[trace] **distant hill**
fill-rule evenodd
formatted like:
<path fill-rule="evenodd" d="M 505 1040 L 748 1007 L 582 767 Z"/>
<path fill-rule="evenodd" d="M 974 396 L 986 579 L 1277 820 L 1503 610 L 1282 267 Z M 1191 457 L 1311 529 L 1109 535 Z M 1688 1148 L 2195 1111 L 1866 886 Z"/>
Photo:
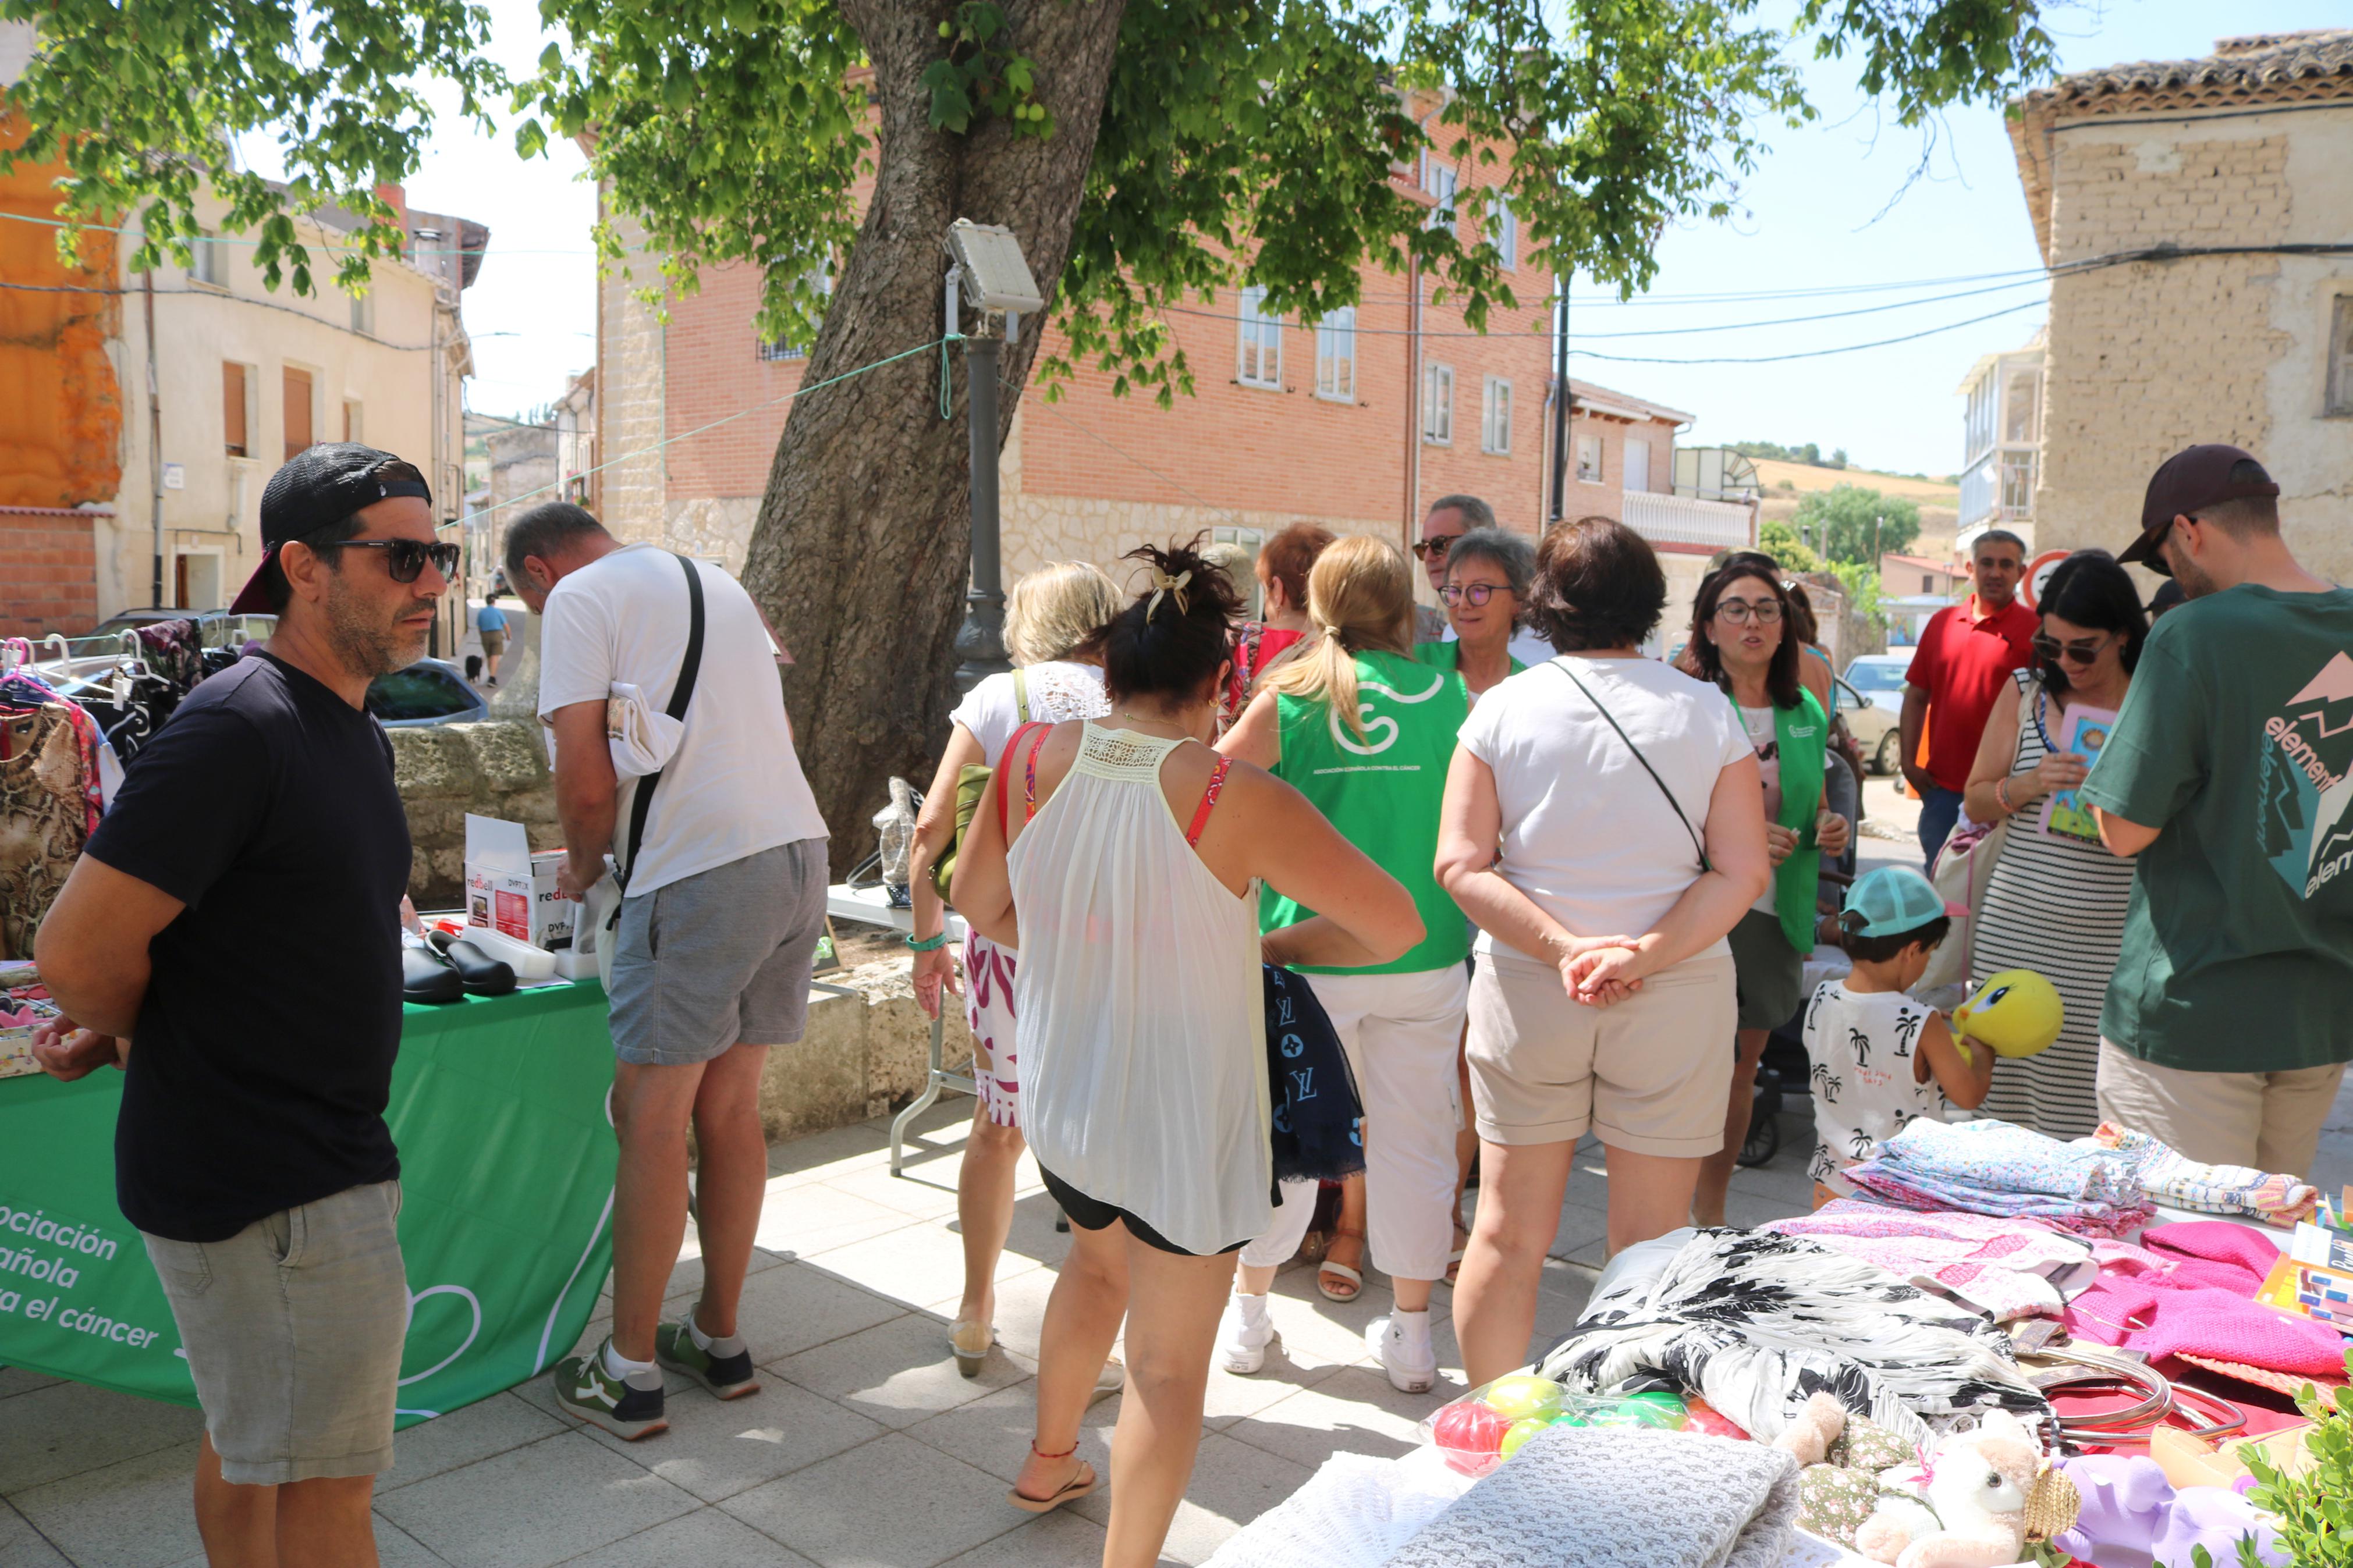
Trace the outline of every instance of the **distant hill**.
<path fill-rule="evenodd" d="M 1923 505 L 1957 509 L 1957 484 L 1937 480 L 1929 480 L 1852 468 L 1837 468 L 1768 458 L 1754 459 L 1765 497 L 1828 489 L 1845 483 L 1913 500 Z"/>

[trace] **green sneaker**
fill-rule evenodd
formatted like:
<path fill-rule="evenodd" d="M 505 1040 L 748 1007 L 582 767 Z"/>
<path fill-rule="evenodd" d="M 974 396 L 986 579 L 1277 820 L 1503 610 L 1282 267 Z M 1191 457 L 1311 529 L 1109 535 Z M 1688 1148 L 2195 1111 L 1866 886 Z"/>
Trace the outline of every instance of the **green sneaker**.
<path fill-rule="evenodd" d="M 663 1322 L 658 1327 L 656 1338 L 657 1361 L 660 1364 L 691 1377 L 723 1401 L 759 1393 L 760 1384 L 747 1348 L 727 1356 L 716 1356 L 698 1346 L 684 1322 Z"/>
<path fill-rule="evenodd" d="M 626 1440 L 633 1441 L 667 1430 L 663 1389 L 657 1373 L 650 1390 L 613 1376 L 607 1369 L 604 1352 L 610 1337 L 587 1355 L 567 1357 L 558 1363 L 551 1374 L 559 1408 L 578 1419 L 597 1426 Z"/>

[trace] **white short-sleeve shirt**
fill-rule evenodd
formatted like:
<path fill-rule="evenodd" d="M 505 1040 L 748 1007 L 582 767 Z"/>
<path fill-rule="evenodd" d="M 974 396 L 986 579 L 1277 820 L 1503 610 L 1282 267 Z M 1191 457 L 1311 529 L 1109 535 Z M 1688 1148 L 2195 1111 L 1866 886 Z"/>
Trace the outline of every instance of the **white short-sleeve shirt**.
<path fill-rule="evenodd" d="M 1102 668 L 1071 661 L 1053 660 L 1024 667 L 1018 673 L 1028 696 L 1028 710 L 1030 721 L 1050 722 L 1109 716 Z M 1020 723 L 1015 671 L 988 676 L 977 683 L 951 714 L 951 721 L 970 731 L 981 744 L 987 766 L 995 767 Z"/>
<path fill-rule="evenodd" d="M 1722 770 L 1754 753 L 1735 710 L 1719 689 L 1647 658 L 1593 658 L 1573 654 L 1530 668 L 1489 689 L 1460 731 L 1461 743 L 1493 771 L 1502 819 L 1500 873 L 1574 935 L 1640 934 L 1653 928 L 1701 873 L 1693 838 L 1641 762 L 1563 670 L 1568 668 L 1627 733 L 1704 841 L 1710 797 Z M 1721 940 L 1697 958 L 1729 952 Z M 1477 945 L 1492 951 L 1493 938 L 1482 932 Z"/>
<path fill-rule="evenodd" d="M 664 770 L 627 890 L 632 897 L 765 850 L 828 834 L 796 753 L 783 700 L 774 645 L 749 594 L 719 566 L 696 563 L 705 604 L 705 644 L 679 749 Z M 615 682 L 634 683 L 659 710 L 670 700 L 690 637 L 689 595 L 681 557 L 651 545 L 632 543 L 566 575 L 549 592 L 543 614 L 538 714 L 543 719 L 574 703 L 605 700 Z M 622 856 L 638 780 L 622 780 L 617 805 L 615 854 Z"/>

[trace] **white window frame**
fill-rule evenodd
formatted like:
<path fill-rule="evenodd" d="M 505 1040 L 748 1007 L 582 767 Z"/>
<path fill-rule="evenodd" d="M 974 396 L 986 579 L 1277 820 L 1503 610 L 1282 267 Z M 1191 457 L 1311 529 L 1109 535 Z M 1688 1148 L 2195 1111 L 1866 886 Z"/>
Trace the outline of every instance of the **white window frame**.
<path fill-rule="evenodd" d="M 1426 155 L 1425 160 L 1423 189 L 1433 197 L 1433 205 L 1424 226 L 1430 228 L 1451 226 L 1454 222 L 1459 184 L 1458 172 L 1451 165 Z"/>
<path fill-rule="evenodd" d="M 1647 491 L 1651 489 L 1651 443 L 1645 437 L 1639 437 L 1629 434 L 1621 441 L 1621 489 L 1632 491 Z M 1635 470 L 1635 457 L 1638 451 L 1641 457 L 1639 482 Z"/>
<path fill-rule="evenodd" d="M 1356 313 L 1354 307 L 1343 307 L 1328 312 L 1316 325 L 1316 396 L 1324 400 L 1354 404 L 1356 384 Z"/>
<path fill-rule="evenodd" d="M 1482 451 L 1490 455 L 1509 456 L 1511 451 L 1513 384 L 1506 378 L 1488 374 L 1483 381 L 1482 416 Z"/>
<path fill-rule="evenodd" d="M 352 331 L 357 334 L 372 337 L 375 335 L 375 299 L 372 291 L 349 295 L 350 315 L 349 324 Z"/>
<path fill-rule="evenodd" d="M 771 363 L 805 360 L 812 344 L 796 344 L 783 338 L 772 339 L 763 338 L 756 341 L 755 354 L 758 361 Z M 834 281 L 829 268 L 818 270 L 813 279 L 818 293 L 828 300 L 834 289 Z"/>
<path fill-rule="evenodd" d="M 1499 192 L 1494 197 L 1492 214 L 1494 228 L 1494 241 L 1503 270 L 1517 270 L 1517 219 L 1508 195 Z"/>
<path fill-rule="evenodd" d="M 2334 297 L 2327 345 L 2327 380 L 2323 414 L 2328 417 L 2353 416 L 2353 293 L 2342 293 Z"/>
<path fill-rule="evenodd" d="M 1267 315 L 1263 308 L 1266 289 L 1255 285 L 1242 289 L 1238 295 L 1237 383 L 1246 387 L 1282 391 L 1282 317 Z"/>
<path fill-rule="evenodd" d="M 1577 482 L 1599 485 L 1606 483 L 1606 440 L 1599 434 L 1584 434 L 1577 437 L 1576 476 Z M 1588 460 L 1588 448 L 1591 460 L 1589 466 Z"/>
<path fill-rule="evenodd" d="M 209 230 L 200 230 L 197 237 L 190 240 L 190 263 L 187 273 L 190 283 L 227 290 L 226 243 Z"/>
<path fill-rule="evenodd" d="M 1452 419 L 1455 372 L 1451 365 L 1431 362 L 1425 364 L 1423 375 L 1422 439 L 1427 445 L 1451 446 Z"/>

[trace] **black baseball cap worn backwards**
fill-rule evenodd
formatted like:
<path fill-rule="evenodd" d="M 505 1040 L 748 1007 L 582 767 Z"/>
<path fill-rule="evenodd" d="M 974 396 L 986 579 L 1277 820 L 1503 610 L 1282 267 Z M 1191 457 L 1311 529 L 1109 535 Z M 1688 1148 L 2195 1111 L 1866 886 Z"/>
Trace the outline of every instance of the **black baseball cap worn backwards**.
<path fill-rule="evenodd" d="M 2170 575 L 2170 571 L 2158 549 L 2178 515 L 2195 517 L 2209 508 L 2233 500 L 2278 497 L 2279 488 L 2251 453 L 2234 446 L 2221 443 L 2192 446 L 2168 458 L 2154 472 L 2146 493 L 2140 536 L 2117 557 L 2121 563 L 2137 563 L 2160 574 Z"/>
<path fill-rule="evenodd" d="M 268 565 L 282 544 L 340 523 L 370 504 L 397 497 L 417 497 L 430 503 L 432 492 L 417 468 L 395 455 L 354 442 L 312 445 L 274 471 L 264 489 L 260 504 L 261 562 L 228 609 L 237 614 L 267 613 L 271 609 L 262 585 Z"/>

